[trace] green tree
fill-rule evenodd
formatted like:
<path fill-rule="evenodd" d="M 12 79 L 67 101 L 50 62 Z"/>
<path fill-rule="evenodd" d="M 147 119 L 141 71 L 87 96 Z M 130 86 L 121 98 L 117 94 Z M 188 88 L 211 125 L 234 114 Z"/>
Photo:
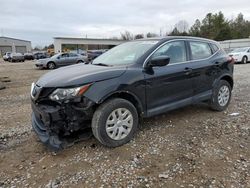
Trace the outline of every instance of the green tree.
<path fill-rule="evenodd" d="M 196 20 L 193 26 L 192 25 L 189 31 L 189 35 L 197 37 L 200 37 L 201 35 L 201 23 L 199 19 L 196 19 Z"/>
<path fill-rule="evenodd" d="M 144 38 L 144 35 L 142 34 L 136 34 L 134 38 L 135 39 L 140 39 Z"/>
<path fill-rule="evenodd" d="M 201 24 L 200 31 L 201 36 L 207 38 L 216 40 L 221 41 L 219 40 L 224 40 L 231 39 L 231 30 L 228 19 L 226 20 L 222 12 L 220 12 L 215 14 L 209 13 L 208 13 L 204 19 L 203 19 Z"/>
<path fill-rule="evenodd" d="M 248 38 L 250 35 L 250 23 L 249 21 L 244 19 L 244 17 L 242 13 L 239 13 L 237 17 L 234 19 L 230 21 L 230 27 L 232 31 L 232 38 L 235 39 L 244 38 Z"/>
<path fill-rule="evenodd" d="M 158 35 L 154 33 L 148 32 L 146 35 L 147 38 L 157 37 Z"/>

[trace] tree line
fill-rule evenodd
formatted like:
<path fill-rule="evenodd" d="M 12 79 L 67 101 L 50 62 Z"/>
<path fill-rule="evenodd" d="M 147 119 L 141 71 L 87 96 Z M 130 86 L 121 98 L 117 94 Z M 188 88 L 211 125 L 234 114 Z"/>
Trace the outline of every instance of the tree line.
<path fill-rule="evenodd" d="M 189 28 L 187 21 L 183 20 L 179 21 L 174 27 L 172 31 L 166 33 L 165 36 L 189 36 L 202 37 L 220 41 L 233 39 L 248 38 L 250 37 L 250 21 L 245 19 L 243 14 L 239 13 L 236 18 L 228 20 L 224 15 L 221 11 L 217 13 L 208 13 L 202 20 L 196 19 L 195 23 Z M 144 34 L 138 34 L 134 35 L 128 31 L 123 32 L 125 33 L 121 33 L 121 39 L 126 40 L 131 40 L 135 39 L 155 37 L 160 35 L 154 33 L 147 33 L 144 37 Z"/>

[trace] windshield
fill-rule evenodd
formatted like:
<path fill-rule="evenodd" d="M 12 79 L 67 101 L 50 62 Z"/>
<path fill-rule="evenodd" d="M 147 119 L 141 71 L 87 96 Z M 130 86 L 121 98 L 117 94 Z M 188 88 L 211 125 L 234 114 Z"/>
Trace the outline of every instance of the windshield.
<path fill-rule="evenodd" d="M 125 43 L 113 48 L 100 56 L 94 60 L 92 64 L 103 64 L 111 66 L 118 65 L 123 65 L 132 64 L 136 62 L 143 54 L 158 42 L 159 41 L 153 40 L 151 41 L 137 41 L 129 42 Z"/>
<path fill-rule="evenodd" d="M 245 52 L 245 51 L 249 49 L 247 48 L 239 48 L 237 49 L 236 49 L 232 51 L 233 53 L 236 52 Z"/>

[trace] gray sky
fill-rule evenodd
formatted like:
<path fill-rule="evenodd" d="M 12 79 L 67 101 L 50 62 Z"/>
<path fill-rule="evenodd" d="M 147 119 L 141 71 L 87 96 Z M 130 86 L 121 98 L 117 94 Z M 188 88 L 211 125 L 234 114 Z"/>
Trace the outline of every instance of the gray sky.
<path fill-rule="evenodd" d="M 53 37 L 57 36 L 82 37 L 88 36 L 90 38 L 107 38 L 115 36 L 119 37 L 121 32 L 127 30 L 133 33 L 139 33 L 154 32 L 159 34 L 161 28 L 164 33 L 170 31 L 179 20 L 187 20 L 190 27 L 196 19 L 203 19 L 208 12 L 217 13 L 215 12 L 222 11 L 228 19 L 235 18 L 239 12 L 243 13 L 246 19 L 250 20 L 250 0 L 229 0 L 225 1 L 213 0 L 179 0 L 169 2 L 166 0 L 91 0 L 19 0 L 0 0 L 0 27 L 1 35 L 23 39 L 31 40 L 33 46 L 40 45 L 42 46 L 53 42 Z"/>

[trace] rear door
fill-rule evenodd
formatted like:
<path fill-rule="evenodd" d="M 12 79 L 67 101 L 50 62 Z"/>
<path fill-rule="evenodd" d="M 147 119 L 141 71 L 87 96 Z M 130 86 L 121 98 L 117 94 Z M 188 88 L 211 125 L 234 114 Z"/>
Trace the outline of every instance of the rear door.
<path fill-rule="evenodd" d="M 211 96 L 212 92 L 212 88 L 215 77 L 217 73 L 216 67 L 219 66 L 220 62 L 217 62 L 215 58 L 213 58 L 215 53 L 219 50 L 218 46 L 216 51 L 211 48 L 211 44 L 209 42 L 197 41 L 190 41 L 188 42 L 189 46 L 190 54 L 191 61 L 190 68 L 192 68 L 192 73 L 194 93 L 194 100 L 199 100 L 199 101 L 208 99 Z"/>
<path fill-rule="evenodd" d="M 78 59 L 78 55 L 74 53 L 69 53 L 69 65 L 76 64 Z"/>
<path fill-rule="evenodd" d="M 176 41 L 168 42 L 156 51 L 151 57 L 155 57 L 165 55 L 170 57 L 170 64 L 166 66 L 162 67 L 155 67 L 145 72 L 146 88 L 146 99 L 148 116 L 154 115 L 185 105 L 190 104 L 192 100 L 193 89 L 192 86 L 192 79 L 190 75 L 192 71 L 189 67 L 191 62 L 188 62 L 187 46 L 185 41 L 178 40 Z"/>

